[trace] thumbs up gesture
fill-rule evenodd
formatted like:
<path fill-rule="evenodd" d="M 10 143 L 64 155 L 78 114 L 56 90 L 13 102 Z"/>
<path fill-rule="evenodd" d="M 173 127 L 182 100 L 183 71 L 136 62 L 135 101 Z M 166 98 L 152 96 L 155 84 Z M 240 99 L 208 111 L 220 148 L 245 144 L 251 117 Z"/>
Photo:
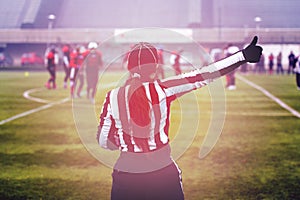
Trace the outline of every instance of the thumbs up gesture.
<path fill-rule="evenodd" d="M 262 50 L 263 50 L 261 46 L 256 45 L 257 43 L 258 38 L 256 35 L 251 42 L 246 48 L 242 50 L 242 52 L 244 56 L 246 61 L 252 63 L 257 63 L 259 61 L 262 54 Z"/>

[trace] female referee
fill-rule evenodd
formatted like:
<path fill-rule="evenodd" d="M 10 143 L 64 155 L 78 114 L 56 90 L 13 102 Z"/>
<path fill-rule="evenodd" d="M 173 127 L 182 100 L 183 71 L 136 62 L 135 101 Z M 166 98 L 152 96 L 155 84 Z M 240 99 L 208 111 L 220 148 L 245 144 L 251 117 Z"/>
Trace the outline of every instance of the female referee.
<path fill-rule="evenodd" d="M 250 45 L 244 49 L 230 56 L 211 65 L 169 78 L 161 80 L 155 80 L 156 74 L 158 57 L 155 47 L 148 43 L 139 43 L 132 48 L 128 56 L 128 63 L 127 67 L 130 73 L 130 77 L 123 86 L 114 89 L 107 93 L 106 98 L 100 116 L 100 121 L 97 134 L 97 139 L 100 146 L 106 149 L 115 150 L 119 149 L 121 153 L 114 167 L 112 175 L 113 180 L 111 194 L 111 200 L 129 199 L 132 200 L 151 200 L 155 199 L 164 200 L 184 200 L 184 194 L 182 189 L 181 172 L 174 160 L 171 158 L 168 134 L 169 128 L 170 104 L 178 97 L 195 89 L 205 86 L 213 80 L 218 78 L 232 71 L 241 65 L 247 62 L 258 62 L 262 52 L 262 48 L 256 45 L 257 41 L 256 35 Z"/>

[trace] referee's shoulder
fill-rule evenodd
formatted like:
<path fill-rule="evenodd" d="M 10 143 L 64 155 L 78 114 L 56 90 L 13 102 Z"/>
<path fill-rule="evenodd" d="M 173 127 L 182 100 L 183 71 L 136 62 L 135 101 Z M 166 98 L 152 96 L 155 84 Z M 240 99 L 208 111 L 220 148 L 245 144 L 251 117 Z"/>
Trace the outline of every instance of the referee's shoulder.
<path fill-rule="evenodd" d="M 123 88 L 127 86 L 123 85 L 122 86 L 118 86 L 113 88 L 114 89 L 109 90 L 106 95 L 107 97 L 117 95 L 118 94 L 120 90 L 125 89 Z"/>

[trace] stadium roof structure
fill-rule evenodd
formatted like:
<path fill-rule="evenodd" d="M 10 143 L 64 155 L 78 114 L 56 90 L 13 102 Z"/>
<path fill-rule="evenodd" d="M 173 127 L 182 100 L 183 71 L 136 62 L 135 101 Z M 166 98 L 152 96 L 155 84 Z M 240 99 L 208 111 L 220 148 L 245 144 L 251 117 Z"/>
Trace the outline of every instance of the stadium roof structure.
<path fill-rule="evenodd" d="M 209 28 L 213 27 L 240 28 L 246 27 L 251 28 L 258 26 L 266 28 L 300 28 L 300 23 L 298 23 L 298 12 L 300 5 L 300 1 L 296 0 L 257 0 L 247 1 L 233 0 L 229 1 L 223 0 L 188 0 L 184 1 L 180 0 L 154 0 L 150 1 L 138 0 L 42 0 L 22 0 L 18 1 L 4 0 L 0 0 L 0 29 L 19 28 L 47 28 L 49 25 L 48 15 L 52 14 L 56 16 L 53 26 L 55 28 L 129 28 L 152 27 L 185 28 Z M 254 20 L 259 18 L 260 21 Z"/>

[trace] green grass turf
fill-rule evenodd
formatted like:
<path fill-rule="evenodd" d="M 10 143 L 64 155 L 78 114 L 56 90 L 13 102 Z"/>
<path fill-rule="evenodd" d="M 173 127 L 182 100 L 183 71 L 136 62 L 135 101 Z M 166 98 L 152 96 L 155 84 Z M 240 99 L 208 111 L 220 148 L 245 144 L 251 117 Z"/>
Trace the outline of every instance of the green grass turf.
<path fill-rule="evenodd" d="M 183 172 L 183 185 L 186 199 L 190 200 L 203 199 L 296 199 L 300 197 L 300 137 L 299 133 L 300 127 L 299 119 L 295 117 L 260 92 L 237 79 L 237 91 L 225 91 L 226 97 L 226 116 L 222 134 L 212 152 L 203 159 L 199 159 L 199 150 L 210 123 L 211 117 L 211 103 L 208 87 L 198 90 L 186 96 L 181 100 L 174 102 L 172 109 L 171 139 L 175 138 L 177 133 L 184 127 L 184 134 L 197 133 L 192 143 L 177 161 L 179 166 Z M 111 168 L 103 164 L 90 154 L 82 143 L 76 128 L 71 100 L 4 124 L 0 126 L 0 199 L 109 199 L 111 184 Z M 45 104 L 25 99 L 22 95 L 24 91 L 34 88 L 41 88 L 48 78 L 47 72 L 30 72 L 28 76 L 24 76 L 24 72 L 0 72 L 0 121 L 20 113 L 39 107 Z M 300 112 L 300 92 L 296 90 L 294 76 L 287 76 L 247 75 L 246 78 L 263 87 L 287 104 Z M 58 90 L 43 90 L 30 95 L 51 101 L 57 101 L 69 96 L 69 91 L 62 89 L 63 74 L 58 72 Z M 108 72 L 101 79 L 101 83 L 117 82 L 124 79 L 121 73 L 115 72 Z M 110 88 L 106 87 L 101 89 L 97 94 L 95 111 L 96 116 L 100 111 L 105 94 Z M 83 108 L 88 105 L 88 101 L 84 99 L 75 99 Z M 180 109 L 187 109 L 187 114 L 182 117 Z M 95 134 L 96 127 L 90 127 L 91 133 Z M 194 103 L 197 98 L 198 106 Z"/>

